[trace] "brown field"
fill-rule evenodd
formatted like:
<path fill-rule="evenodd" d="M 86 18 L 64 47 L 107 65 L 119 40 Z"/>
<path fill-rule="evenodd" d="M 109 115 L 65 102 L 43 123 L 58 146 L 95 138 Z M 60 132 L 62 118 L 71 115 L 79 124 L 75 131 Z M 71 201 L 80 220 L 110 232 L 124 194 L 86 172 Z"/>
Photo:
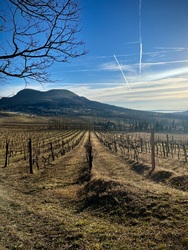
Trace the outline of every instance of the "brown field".
<path fill-rule="evenodd" d="M 62 154 L 56 154 L 55 161 L 51 160 L 45 166 L 41 160 L 38 169 L 35 163 L 33 167 L 34 174 L 29 174 L 29 166 L 28 157 L 25 161 L 22 154 L 17 154 L 10 159 L 8 167 L 4 167 L 5 149 L 2 144 L 9 138 L 18 140 L 28 141 L 23 135 L 27 134 L 28 138 L 32 136 L 41 140 L 47 138 L 58 145 L 59 141 L 55 139 L 60 137 L 63 141 L 63 136 L 73 136 L 69 132 L 57 130 L 43 130 L 36 127 L 31 132 L 31 127 L 25 127 L 1 127 L 0 132 L 1 139 L 0 160 L 0 249 L 21 249 L 25 250 L 38 249 L 92 249 L 166 249 L 188 249 L 188 164 L 183 159 L 178 159 L 174 156 L 166 158 L 160 156 L 156 157 L 156 168 L 152 176 L 147 176 L 151 168 L 150 159 L 150 154 L 143 153 L 139 155 L 139 161 L 135 162 L 122 155 L 119 150 L 115 153 L 100 143 L 95 134 L 91 132 L 91 139 L 93 150 L 93 166 L 90 172 L 86 158 L 84 146 L 88 139 L 88 132 L 86 132 L 78 145 Z M 81 135 L 81 131 L 74 136 L 74 141 Z M 44 150 L 44 156 L 50 153 Z M 60 152 L 54 148 L 55 153 Z M 174 136 L 174 141 L 179 139 Z M 67 145 L 72 146 L 71 141 Z"/>

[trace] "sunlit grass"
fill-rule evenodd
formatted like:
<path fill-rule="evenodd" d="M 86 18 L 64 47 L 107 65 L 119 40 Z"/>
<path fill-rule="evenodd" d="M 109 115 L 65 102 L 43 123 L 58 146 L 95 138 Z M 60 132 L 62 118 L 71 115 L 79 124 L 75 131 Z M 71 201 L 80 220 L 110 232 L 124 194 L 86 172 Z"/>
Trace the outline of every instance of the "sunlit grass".
<path fill-rule="evenodd" d="M 172 186 L 169 182 L 176 174 L 173 166 L 158 167 L 151 177 L 147 175 L 150 165 L 143 165 L 144 171 L 139 172 L 139 166 L 111 152 L 99 143 L 93 133 L 91 137 L 93 149 L 93 166 L 90 173 L 86 160 L 84 144 L 87 142 L 87 133 L 80 144 L 73 150 L 57 159 L 48 166 L 39 170 L 35 170 L 33 176 L 26 172 L 14 171 L 18 169 L 25 169 L 25 164 L 21 168 L 16 164 L 1 169 L 0 174 L 0 232 L 2 249 L 110 249 L 178 249 L 187 249 L 188 245 L 187 233 L 188 217 L 188 195 L 186 191 Z M 164 173 L 164 169 L 170 176 L 163 181 L 157 181 Z"/>

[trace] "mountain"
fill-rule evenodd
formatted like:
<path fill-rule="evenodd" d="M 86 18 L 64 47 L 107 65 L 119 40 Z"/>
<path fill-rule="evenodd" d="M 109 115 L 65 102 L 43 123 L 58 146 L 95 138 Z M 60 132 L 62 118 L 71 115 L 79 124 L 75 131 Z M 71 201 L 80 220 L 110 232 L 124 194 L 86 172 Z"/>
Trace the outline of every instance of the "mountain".
<path fill-rule="evenodd" d="M 20 112 L 34 115 L 45 116 L 58 116 L 81 117 L 85 116 L 90 117 L 97 117 L 121 119 L 128 121 L 154 121 L 158 121 L 162 119 L 174 119 L 178 118 L 182 119 L 181 116 L 187 117 L 188 112 L 180 114 L 164 114 L 155 112 L 143 111 L 134 110 L 115 106 L 102 103 L 90 100 L 84 97 L 76 95 L 76 94 L 68 90 L 62 89 L 54 89 L 44 92 L 31 89 L 24 89 L 20 91 L 13 97 L 4 97 L 0 99 L 0 111 L 9 111 Z"/>
<path fill-rule="evenodd" d="M 138 116 L 148 116 L 148 112 L 132 110 L 102 103 L 90 100 L 84 97 L 79 96 L 72 92 L 68 90 L 62 89 L 54 89 L 44 92 L 31 89 L 24 89 L 20 91 L 13 97 L 4 97 L 0 99 L 0 110 L 7 111 L 22 112 L 31 114 L 35 115 L 48 116 L 58 116 L 62 115 L 75 116 L 92 116 L 114 118 L 120 117 L 118 118 L 126 117 L 131 119 L 138 118 Z"/>
<path fill-rule="evenodd" d="M 5 97 L 0 100 L 0 106 L 3 105 L 5 106 L 3 107 L 14 107 L 18 105 L 24 106 L 40 104 L 44 104 L 48 105 L 53 103 L 54 104 L 64 100 L 68 101 L 75 98 L 75 100 L 78 96 L 75 94 L 67 90 L 52 90 L 45 92 L 43 92 L 31 89 L 26 89 L 19 91 L 15 96 L 11 97 Z"/>

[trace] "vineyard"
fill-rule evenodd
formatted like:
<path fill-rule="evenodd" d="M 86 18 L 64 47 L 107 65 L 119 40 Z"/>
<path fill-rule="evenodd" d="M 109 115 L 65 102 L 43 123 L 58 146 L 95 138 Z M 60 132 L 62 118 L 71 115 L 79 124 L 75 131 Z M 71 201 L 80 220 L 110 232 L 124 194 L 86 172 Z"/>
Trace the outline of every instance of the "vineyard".
<path fill-rule="evenodd" d="M 150 133 L 106 133 L 96 132 L 97 137 L 103 145 L 110 149 L 111 151 L 131 160 L 148 165 L 148 166 L 152 164 L 152 157 L 155 162 L 156 167 L 162 168 L 160 166 L 166 166 L 167 171 L 171 163 L 170 169 L 172 170 L 176 169 L 179 174 L 187 174 L 188 160 L 188 136 L 184 135 L 180 135 L 156 134 L 153 133 L 153 139 L 151 138 L 152 134 Z M 177 164 L 182 167 L 177 168 Z M 153 152 L 151 151 L 153 147 Z"/>
<path fill-rule="evenodd" d="M 56 130 L 40 129 L 37 131 L 33 130 L 29 131 L 18 130 L 17 128 L 16 132 L 7 130 L 1 131 L 0 154 L 0 164 L 5 167 L 12 164 L 16 164 L 22 166 L 22 172 L 28 172 L 26 166 L 29 164 L 30 173 L 33 173 L 33 167 L 39 170 L 41 167 L 44 168 L 57 158 L 65 154 L 77 146 L 83 137 L 86 131 L 70 130 Z"/>
<path fill-rule="evenodd" d="M 1 222 L 0 229 L 0 249 L 107 249 L 187 249 L 188 217 L 188 135 L 151 133 L 138 132 L 133 133 L 91 131 L 81 129 L 71 129 L 42 125 L 25 125 L 23 126 L 2 126 L 0 130 L 0 218 Z"/>

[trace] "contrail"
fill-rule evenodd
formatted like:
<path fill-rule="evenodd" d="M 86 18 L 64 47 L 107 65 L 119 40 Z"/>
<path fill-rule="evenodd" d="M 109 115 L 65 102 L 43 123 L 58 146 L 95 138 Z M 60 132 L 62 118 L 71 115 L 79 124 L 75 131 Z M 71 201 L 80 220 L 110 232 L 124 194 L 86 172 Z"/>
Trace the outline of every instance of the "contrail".
<path fill-rule="evenodd" d="M 114 53 L 114 57 L 122 74 L 129 89 L 130 89 L 130 86 L 126 77 L 123 71 L 121 66 L 118 61 L 116 56 Z"/>
<path fill-rule="evenodd" d="M 140 53 L 139 66 L 139 74 L 141 77 L 142 65 L 142 42 L 140 42 Z"/>
<path fill-rule="evenodd" d="M 142 69 L 142 37 L 141 33 L 142 29 L 141 24 L 142 26 L 141 19 L 141 14 L 142 0 L 140 0 L 139 3 L 139 37 L 140 47 L 140 51 L 139 66 L 139 80 L 140 80 Z"/>

